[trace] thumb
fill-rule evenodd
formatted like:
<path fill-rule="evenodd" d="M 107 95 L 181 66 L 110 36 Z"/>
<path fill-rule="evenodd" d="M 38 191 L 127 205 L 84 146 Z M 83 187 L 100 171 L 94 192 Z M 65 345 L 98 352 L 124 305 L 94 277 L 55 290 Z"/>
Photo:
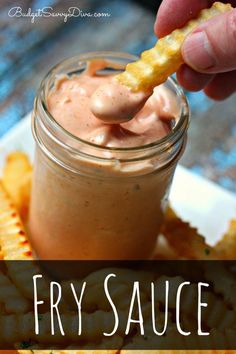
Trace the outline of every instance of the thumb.
<path fill-rule="evenodd" d="M 213 18 L 201 25 L 187 37 L 182 46 L 182 53 L 185 63 L 197 71 L 205 73 L 217 73 L 229 71 L 236 69 L 236 8 L 231 11 Z"/>

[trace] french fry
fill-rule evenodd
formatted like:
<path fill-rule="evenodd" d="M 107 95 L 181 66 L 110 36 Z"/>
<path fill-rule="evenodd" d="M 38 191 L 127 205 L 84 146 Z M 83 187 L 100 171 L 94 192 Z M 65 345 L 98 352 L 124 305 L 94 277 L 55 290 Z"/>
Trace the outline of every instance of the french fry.
<path fill-rule="evenodd" d="M 103 285 L 102 287 L 103 282 L 98 282 L 98 284 L 90 285 L 90 287 L 88 283 L 86 296 L 83 301 L 83 308 L 86 312 L 90 312 L 95 309 L 99 309 L 105 311 L 110 311 L 110 305 L 106 300 L 104 296 L 104 290 Z M 119 283 L 118 285 L 117 282 L 115 288 L 114 286 L 109 290 L 111 295 L 113 299 L 116 304 L 116 307 L 120 310 L 127 310 L 130 304 L 130 300 L 128 296 L 130 293 L 130 287 L 126 284 Z M 73 304 L 73 297 L 72 292 L 68 291 L 71 280 L 69 281 L 63 281 L 62 286 L 64 297 L 68 304 Z M 81 288 L 80 282 L 75 280 L 73 283 L 75 287 Z M 142 294 L 144 298 L 144 294 L 142 293 Z M 96 293 L 96 296 L 93 295 Z"/>
<path fill-rule="evenodd" d="M 235 325 L 236 315 L 235 311 L 228 309 L 227 304 L 225 304 L 225 301 L 217 297 L 213 292 L 207 291 L 204 294 L 204 301 L 208 303 L 208 308 L 202 320 L 209 328 L 224 330 L 231 328 Z M 169 292 L 169 307 L 174 309 L 176 306 L 176 294 L 178 286 L 186 280 L 181 276 L 170 277 L 162 276 L 155 281 L 155 285 L 159 290 L 160 288 L 158 301 L 163 304 L 165 303 L 165 297 L 164 292 L 162 289 L 166 280 L 170 281 L 172 291 Z M 191 284 L 183 291 L 181 303 L 184 309 L 184 314 L 191 317 L 196 315 L 197 302 L 198 300 L 195 295 L 197 292 L 197 284 Z"/>
<path fill-rule="evenodd" d="M 40 327 L 39 334 L 36 334 L 34 328 L 34 322 L 35 320 L 33 311 L 25 314 L 0 315 L 0 343 L 17 343 L 30 340 L 43 345 L 56 344 L 54 343 L 68 345 L 67 343 L 85 343 L 89 345 L 96 343 L 101 343 L 104 338 L 102 329 L 110 331 L 113 327 L 114 316 L 113 312 L 96 311 L 92 313 L 82 313 L 83 323 L 83 330 L 80 336 L 78 336 L 78 314 L 74 313 L 64 313 L 60 315 L 65 335 L 63 337 L 58 326 L 55 325 L 55 331 L 54 335 L 51 335 L 51 313 L 49 312 L 42 314 L 42 318 L 40 321 Z M 114 336 L 115 346 L 120 347 L 122 346 L 122 339 L 126 315 L 126 313 L 120 313 L 120 316 L 122 324 L 118 327 L 116 336 Z M 55 324 L 57 318 L 55 315 Z M 10 328 L 15 330 L 9 331 Z"/>
<path fill-rule="evenodd" d="M 99 343 L 96 350 L 89 350 L 83 349 L 79 350 L 74 349 L 70 349 L 70 347 L 73 348 L 73 346 L 68 347 L 68 349 L 62 350 L 53 350 L 37 349 L 37 346 L 34 346 L 30 347 L 30 350 L 18 350 L 18 354 L 117 354 L 121 351 L 117 350 L 106 350 L 102 349 L 103 343 Z M 122 339 L 118 337 L 115 340 L 117 341 Z M 114 340 L 113 341 L 112 345 L 114 345 Z M 6 354 L 10 354 L 12 353 L 8 353 Z M 1 353 L 4 354 L 6 353 Z M 148 354 L 150 353 L 145 353 Z"/>
<path fill-rule="evenodd" d="M 210 9 L 203 9 L 197 18 L 188 22 L 183 28 L 174 30 L 172 33 L 158 40 L 154 47 L 142 53 L 140 60 L 128 64 L 124 72 L 116 76 L 117 80 L 124 85 L 130 87 L 132 91 L 142 91 L 151 92 L 154 87 L 166 81 L 169 76 L 178 70 L 178 69 L 183 63 L 183 59 L 181 53 L 181 47 L 187 35 L 194 30 L 197 26 L 213 17 L 232 9 L 231 4 L 224 4 L 220 2 L 215 2 Z"/>
<path fill-rule="evenodd" d="M 173 247 L 172 248 L 166 238 L 162 235 L 159 235 L 154 252 L 153 257 L 153 259 L 158 260 L 177 260 L 181 258 L 180 256 Z"/>
<path fill-rule="evenodd" d="M 132 350 L 135 344 L 137 348 L 142 347 L 146 347 L 151 344 L 154 338 L 150 338 L 147 336 L 147 340 L 139 336 L 134 336 L 131 341 L 125 346 L 124 346 L 120 352 L 120 354 L 184 354 L 224 354 L 235 353 L 235 351 L 219 350 L 191 350 L 192 347 L 201 347 L 201 340 L 199 336 L 196 331 L 191 333 L 191 343 L 188 339 L 188 337 L 182 336 L 177 343 L 187 350 L 137 350 Z M 229 329 L 226 331 L 210 330 L 210 337 L 208 337 L 208 345 L 214 347 L 215 343 L 219 342 L 220 337 L 220 342 L 226 346 L 224 347 L 233 347 L 234 339 L 234 329 Z M 168 340 L 168 346 L 173 348 L 176 344 L 176 338 L 177 330 L 174 328 L 170 328 L 166 333 L 166 335 L 158 338 L 158 348 L 165 348 Z M 154 341 L 154 348 L 157 341 Z"/>
<path fill-rule="evenodd" d="M 192 227 L 187 223 L 182 221 L 174 212 L 170 207 L 166 214 L 165 220 L 162 227 L 162 234 L 167 240 L 170 245 L 180 257 L 188 259 L 197 259 L 201 260 L 208 259 L 206 260 L 215 259 L 219 259 L 219 255 L 217 251 L 212 247 L 206 243 L 205 238 L 198 233 L 196 229 Z"/>
<path fill-rule="evenodd" d="M 190 350 L 192 351 L 186 350 L 180 350 L 182 351 L 176 350 L 168 350 L 168 354 L 211 354 L 235 354 L 233 350 Z M 144 350 L 127 350 L 125 349 L 120 351 L 120 354 L 167 354 L 167 351 L 165 350 L 148 350 L 150 351 Z"/>
<path fill-rule="evenodd" d="M 53 350 L 39 349 L 37 348 L 42 346 L 32 345 L 32 348 L 31 346 L 29 351 L 29 349 L 23 350 L 18 350 L 17 353 L 22 354 L 77 354 L 81 353 L 79 351 L 67 350 L 58 350 L 60 349 Z M 90 354 L 89 352 L 86 354 Z M 18 348 L 18 345 L 17 346 Z"/>
<path fill-rule="evenodd" d="M 232 260 L 236 259 L 236 219 L 230 221 L 229 229 L 227 231 L 221 240 L 216 244 L 215 249 L 221 256 L 222 259 Z"/>
<path fill-rule="evenodd" d="M 39 268 L 33 261 L 34 259 L 32 249 L 27 236 L 22 222 L 18 213 L 11 200 L 0 182 L 0 245 L 4 260 L 8 260 L 15 261 L 19 260 L 28 262 L 8 262 L 6 263 L 10 277 L 21 291 L 28 299 L 33 297 L 31 284 L 32 280 L 32 276 L 40 272 Z M 48 297 L 48 288 L 46 278 L 43 278 L 40 287 L 43 298 Z"/>
<path fill-rule="evenodd" d="M 65 354 L 118 354 L 120 350 L 108 350 L 104 348 L 113 348 L 111 347 L 121 348 L 123 344 L 123 338 L 119 336 L 115 335 L 114 336 L 106 338 L 103 339 L 103 340 L 96 344 L 96 349 L 92 350 L 87 348 L 92 345 L 90 344 L 85 344 L 81 346 L 81 350 L 75 350 L 76 346 L 72 344 L 66 349 Z"/>
<path fill-rule="evenodd" d="M 32 349 L 28 350 L 18 350 L 18 354 L 166 354 L 167 352 L 166 350 L 129 350 L 125 349 L 119 350 L 103 350 L 99 349 L 95 351 L 91 350 L 74 350 L 68 349 L 61 351 L 63 350 L 37 350 L 39 349 L 34 350 L 34 346 L 32 346 Z M 234 351 L 230 350 L 191 350 L 191 354 L 235 354 Z M 169 350 L 168 349 L 168 354 L 190 354 L 190 351 L 184 350 L 178 351 L 180 350 Z M 6 353 L 7 354 L 15 354 L 12 350 L 12 353 Z M 2 354 L 6 354 L 3 351 Z"/>
<path fill-rule="evenodd" d="M 7 276 L 0 271 L 0 301 L 4 306 L 6 314 L 7 313 L 24 313 L 28 311 L 29 311 L 31 305 L 29 301 L 23 296 L 15 285 L 11 281 Z"/>
<path fill-rule="evenodd" d="M 210 281 L 213 286 L 215 292 L 223 297 L 226 303 L 230 306 L 235 309 L 236 307 L 236 296 L 235 298 L 236 290 L 236 283 L 235 274 L 230 272 L 222 263 L 215 263 L 214 266 L 206 264 L 204 268 L 204 272 L 206 280 Z"/>
<path fill-rule="evenodd" d="M 0 182 L 0 237 L 1 251 L 3 255 L 4 260 L 33 260 L 32 251 L 31 247 L 26 234 L 23 224 L 17 211 L 11 200 L 8 196 L 2 184 Z"/>
<path fill-rule="evenodd" d="M 6 160 L 6 163 L 3 171 L 2 182 L 5 189 L 11 198 L 14 204 L 18 210 L 23 220 L 26 220 L 28 215 L 29 204 L 31 188 L 32 168 L 28 157 L 25 153 L 21 152 L 14 152 L 9 154 Z"/>

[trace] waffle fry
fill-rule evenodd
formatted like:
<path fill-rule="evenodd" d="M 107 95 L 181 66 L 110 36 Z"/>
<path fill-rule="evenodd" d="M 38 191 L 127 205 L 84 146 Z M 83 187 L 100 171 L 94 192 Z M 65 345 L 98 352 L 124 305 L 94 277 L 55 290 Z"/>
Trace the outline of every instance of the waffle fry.
<path fill-rule="evenodd" d="M 172 33 L 158 40 L 155 46 L 141 54 L 141 59 L 135 62 L 128 64 L 124 72 L 116 76 L 116 79 L 122 84 L 128 87 L 133 91 L 144 91 L 148 92 L 152 91 L 154 87 L 166 81 L 169 76 L 178 70 L 178 69 L 183 63 L 183 59 L 181 53 L 181 47 L 187 35 L 194 30 L 197 26 L 213 17 L 232 9 L 231 4 L 224 4 L 216 1 L 211 8 L 202 10 L 199 16 L 194 20 L 189 21 L 183 28 L 174 30 Z"/>

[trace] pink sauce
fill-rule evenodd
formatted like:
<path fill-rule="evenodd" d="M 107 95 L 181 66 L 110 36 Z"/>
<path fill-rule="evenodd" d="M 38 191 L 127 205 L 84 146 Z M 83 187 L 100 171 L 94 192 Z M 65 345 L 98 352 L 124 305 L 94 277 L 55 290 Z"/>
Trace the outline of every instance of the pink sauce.
<path fill-rule="evenodd" d="M 96 74 L 97 66 L 93 63 L 89 69 L 79 76 L 74 76 L 70 77 L 64 76 L 58 79 L 54 89 L 50 94 L 47 101 L 49 111 L 62 127 L 74 135 L 82 139 L 92 143 L 109 147 L 131 147 L 149 144 L 162 138 L 170 132 L 173 121 L 178 115 L 178 109 L 176 101 L 169 90 L 162 85 L 154 89 L 153 93 L 148 99 L 141 93 L 130 93 L 128 102 L 136 109 L 142 107 L 132 120 L 127 121 L 127 112 L 131 109 L 126 107 L 127 101 L 127 97 L 124 91 L 126 88 L 117 96 L 117 91 L 121 85 L 114 85 L 113 76 Z M 126 122 L 119 124 L 115 124 L 109 116 L 107 120 L 110 124 L 106 123 L 94 115 L 91 110 L 91 97 L 96 90 L 101 87 L 103 91 L 103 105 L 107 104 L 109 112 L 114 111 L 114 118 L 116 115 L 117 97 L 119 97 L 118 107 L 123 106 L 123 112 L 121 108 L 119 115 Z M 92 102 L 98 111 L 99 104 L 96 100 L 97 94 L 94 102 L 94 96 Z M 116 92 L 115 100 L 112 99 L 114 91 Z M 107 89 L 104 93 L 104 88 Z M 116 116 L 115 121 L 118 120 Z"/>

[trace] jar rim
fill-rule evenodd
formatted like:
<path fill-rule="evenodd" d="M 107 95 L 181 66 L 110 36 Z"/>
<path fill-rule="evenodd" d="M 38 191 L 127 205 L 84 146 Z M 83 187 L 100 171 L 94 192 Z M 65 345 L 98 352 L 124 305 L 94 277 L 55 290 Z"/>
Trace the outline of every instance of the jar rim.
<path fill-rule="evenodd" d="M 47 118 L 49 123 L 53 125 L 57 130 L 61 134 L 72 141 L 94 149 L 99 151 L 116 152 L 124 153 L 127 152 L 143 152 L 155 148 L 165 148 L 167 143 L 171 140 L 175 141 L 182 137 L 188 126 L 189 120 L 189 107 L 188 102 L 183 90 L 174 78 L 169 77 L 166 82 L 169 82 L 175 91 L 176 95 L 180 100 L 180 111 L 179 118 L 176 125 L 172 129 L 170 132 L 160 139 L 159 139 L 147 144 L 129 147 L 108 147 L 90 142 L 78 137 L 68 131 L 60 124 L 57 121 L 49 111 L 47 105 L 45 94 L 45 89 L 47 82 L 52 74 L 56 74 L 57 71 L 65 65 L 71 62 L 82 61 L 109 57 L 113 59 L 126 59 L 134 61 L 139 58 L 136 56 L 125 52 L 103 51 L 94 51 L 76 55 L 62 60 L 50 69 L 43 79 L 39 88 L 37 96 L 41 101 L 41 105 Z"/>

